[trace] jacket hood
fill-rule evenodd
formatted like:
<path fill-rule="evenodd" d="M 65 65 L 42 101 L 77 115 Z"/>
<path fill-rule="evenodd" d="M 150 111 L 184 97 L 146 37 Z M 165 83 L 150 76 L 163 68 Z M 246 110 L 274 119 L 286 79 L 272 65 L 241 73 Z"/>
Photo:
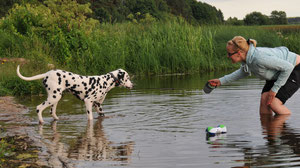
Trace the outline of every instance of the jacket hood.
<path fill-rule="evenodd" d="M 254 58 L 255 48 L 253 44 L 250 44 L 249 49 L 247 53 L 246 64 L 251 64 Z"/>

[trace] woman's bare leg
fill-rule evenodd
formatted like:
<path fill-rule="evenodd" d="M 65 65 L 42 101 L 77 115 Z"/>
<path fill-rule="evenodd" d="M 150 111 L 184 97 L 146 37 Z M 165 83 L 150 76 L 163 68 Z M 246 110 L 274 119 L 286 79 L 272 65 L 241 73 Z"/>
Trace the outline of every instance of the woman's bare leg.
<path fill-rule="evenodd" d="M 279 99 L 275 97 L 272 102 L 271 105 L 267 105 L 267 100 L 268 92 L 264 92 L 261 96 L 260 109 L 260 114 L 272 114 L 273 111 L 276 114 L 291 114 L 291 112 Z"/>
<path fill-rule="evenodd" d="M 282 115 L 280 114 L 286 114 L 284 115 L 289 114 L 291 114 L 291 112 L 279 99 L 275 97 L 270 106 L 270 107 L 274 113 L 278 114 Z"/>
<path fill-rule="evenodd" d="M 261 95 L 260 108 L 260 114 L 272 114 L 272 109 L 270 108 L 271 107 L 267 105 L 267 98 L 268 94 L 267 93 L 269 92 L 265 92 Z"/>

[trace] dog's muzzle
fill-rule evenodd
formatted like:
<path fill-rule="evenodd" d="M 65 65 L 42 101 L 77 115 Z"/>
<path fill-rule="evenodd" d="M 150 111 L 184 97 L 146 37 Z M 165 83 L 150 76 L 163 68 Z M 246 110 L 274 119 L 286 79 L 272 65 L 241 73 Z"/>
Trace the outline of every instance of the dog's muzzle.
<path fill-rule="evenodd" d="M 132 89 L 133 87 L 133 85 L 132 82 L 130 86 L 126 86 L 128 85 L 124 86 L 128 89 Z"/>

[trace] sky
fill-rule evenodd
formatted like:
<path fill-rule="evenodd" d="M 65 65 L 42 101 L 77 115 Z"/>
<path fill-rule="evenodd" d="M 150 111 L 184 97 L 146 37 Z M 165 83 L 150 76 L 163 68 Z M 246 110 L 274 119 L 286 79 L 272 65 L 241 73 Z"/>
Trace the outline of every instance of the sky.
<path fill-rule="evenodd" d="M 225 20 L 226 20 L 230 17 L 236 17 L 239 19 L 244 19 L 245 16 L 255 11 L 260 12 L 265 15 L 270 16 L 272 11 L 276 10 L 278 11 L 282 11 L 286 12 L 288 18 L 289 17 L 300 17 L 300 0 L 197 0 L 203 2 L 204 2 L 213 6 L 214 6 L 222 11 Z"/>

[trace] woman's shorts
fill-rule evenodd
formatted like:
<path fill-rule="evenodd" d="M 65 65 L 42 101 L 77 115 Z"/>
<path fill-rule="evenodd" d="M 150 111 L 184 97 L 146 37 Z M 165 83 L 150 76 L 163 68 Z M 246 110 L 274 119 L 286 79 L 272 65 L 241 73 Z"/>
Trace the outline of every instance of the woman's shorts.
<path fill-rule="evenodd" d="M 293 70 L 287 81 L 279 90 L 275 97 L 277 97 L 283 104 L 299 89 L 300 85 L 300 64 L 298 64 Z M 262 90 L 262 93 L 270 91 L 276 81 L 277 80 L 267 80 L 265 85 L 264 86 Z"/>

